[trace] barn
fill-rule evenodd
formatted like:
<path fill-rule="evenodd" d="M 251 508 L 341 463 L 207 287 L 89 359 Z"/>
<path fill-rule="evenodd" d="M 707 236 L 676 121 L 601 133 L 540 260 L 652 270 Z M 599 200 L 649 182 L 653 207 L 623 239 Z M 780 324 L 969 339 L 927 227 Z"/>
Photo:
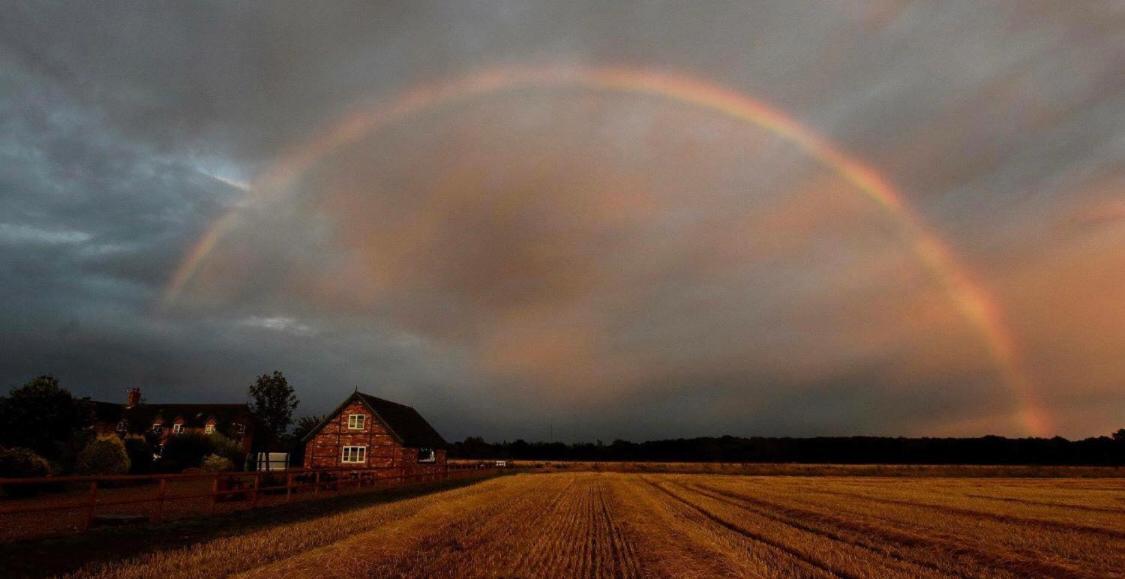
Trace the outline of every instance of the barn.
<path fill-rule="evenodd" d="M 318 425 L 305 436 L 304 468 L 348 467 L 380 470 L 378 476 L 390 476 L 443 473 L 446 469 L 446 441 L 414 408 L 356 391 Z"/>

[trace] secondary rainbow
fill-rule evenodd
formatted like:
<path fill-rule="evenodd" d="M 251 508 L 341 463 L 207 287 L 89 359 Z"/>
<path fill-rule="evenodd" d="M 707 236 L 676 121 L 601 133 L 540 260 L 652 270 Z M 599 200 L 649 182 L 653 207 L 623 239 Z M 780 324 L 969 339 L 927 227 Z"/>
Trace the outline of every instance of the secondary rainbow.
<path fill-rule="evenodd" d="M 841 176 L 857 190 L 883 208 L 896 221 L 914 253 L 984 340 L 999 373 L 1019 405 L 1018 423 L 1028 434 L 1047 435 L 1053 427 L 1021 362 L 1016 345 L 998 304 L 957 259 L 948 246 L 908 207 L 894 187 L 876 171 L 777 109 L 739 92 L 681 73 L 622 67 L 567 67 L 551 68 L 502 68 L 417 87 L 387 102 L 370 103 L 360 107 L 285 156 L 251 184 L 250 204 L 274 202 L 288 198 L 293 180 L 328 155 L 358 141 L 385 126 L 438 107 L 493 94 L 528 89 L 572 88 L 649 95 L 703 108 L 761 128 L 789 142 Z M 190 251 L 169 282 L 164 295 L 164 303 L 174 302 L 207 257 L 226 233 L 237 227 L 241 217 L 238 207 L 218 218 Z"/>

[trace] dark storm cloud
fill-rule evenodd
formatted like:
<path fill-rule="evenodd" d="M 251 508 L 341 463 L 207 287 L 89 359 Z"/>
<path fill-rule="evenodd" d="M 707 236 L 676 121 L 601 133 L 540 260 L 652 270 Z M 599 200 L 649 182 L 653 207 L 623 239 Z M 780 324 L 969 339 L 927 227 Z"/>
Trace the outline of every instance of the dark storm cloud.
<path fill-rule="evenodd" d="M 927 222 L 948 239 L 1002 304 L 1029 370 L 1064 434 L 1094 434 L 1120 425 L 1125 321 L 1120 299 L 1125 225 L 1120 204 L 1125 153 L 1124 13 L 1115 3 L 1021 2 L 1000 3 L 780 2 L 751 3 L 409 2 L 397 3 L 22 3 L 3 6 L 0 39 L 0 374 L 9 385 L 52 371 L 79 393 L 111 398 L 138 384 L 151 400 L 239 399 L 254 374 L 280 367 L 297 383 L 305 412 L 325 411 L 355 384 L 418 405 L 449 435 L 545 437 L 544 422 L 566 437 L 653 437 L 698 434 L 963 433 L 1012 432 L 1013 396 L 1000 384 L 986 346 L 894 234 L 896 226 L 834 176 L 775 138 L 706 113 L 640 99 L 528 94 L 466 105 L 412 121 L 333 155 L 303 179 L 296 201 L 256 207 L 242 187 L 307 139 L 362 104 L 384 102 L 417 83 L 503 65 L 624 65 L 688 71 L 775 104 L 886 173 Z M 224 240 L 174 307 L 162 305 L 163 288 L 209 224 L 237 206 L 244 226 Z"/>

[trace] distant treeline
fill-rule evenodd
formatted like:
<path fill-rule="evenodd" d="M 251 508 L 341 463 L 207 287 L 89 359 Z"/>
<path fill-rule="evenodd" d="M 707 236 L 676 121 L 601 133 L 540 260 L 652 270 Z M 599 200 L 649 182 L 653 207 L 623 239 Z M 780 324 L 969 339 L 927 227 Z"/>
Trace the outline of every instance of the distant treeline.
<path fill-rule="evenodd" d="M 875 437 L 747 438 L 729 436 L 663 440 L 636 443 L 620 440 L 607 444 L 600 442 L 575 444 L 516 441 L 491 444 L 476 436 L 450 445 L 450 458 L 550 460 L 687 462 L 774 462 L 868 464 L 964 464 L 987 465 L 1024 464 L 1049 465 L 1125 465 L 1125 428 L 1112 435 L 1073 441 L 1062 438 L 1007 438 L 996 436 L 973 438 L 905 438 Z"/>

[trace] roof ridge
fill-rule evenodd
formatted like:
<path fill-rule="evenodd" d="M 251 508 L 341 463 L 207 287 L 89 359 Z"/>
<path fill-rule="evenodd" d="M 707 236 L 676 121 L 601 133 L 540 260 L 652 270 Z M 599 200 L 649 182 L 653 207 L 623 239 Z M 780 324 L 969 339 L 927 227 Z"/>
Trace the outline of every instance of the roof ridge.
<path fill-rule="evenodd" d="M 361 395 L 378 401 L 386 404 L 408 408 L 413 409 L 412 406 L 396 402 L 383 398 L 362 392 L 357 392 Z"/>

